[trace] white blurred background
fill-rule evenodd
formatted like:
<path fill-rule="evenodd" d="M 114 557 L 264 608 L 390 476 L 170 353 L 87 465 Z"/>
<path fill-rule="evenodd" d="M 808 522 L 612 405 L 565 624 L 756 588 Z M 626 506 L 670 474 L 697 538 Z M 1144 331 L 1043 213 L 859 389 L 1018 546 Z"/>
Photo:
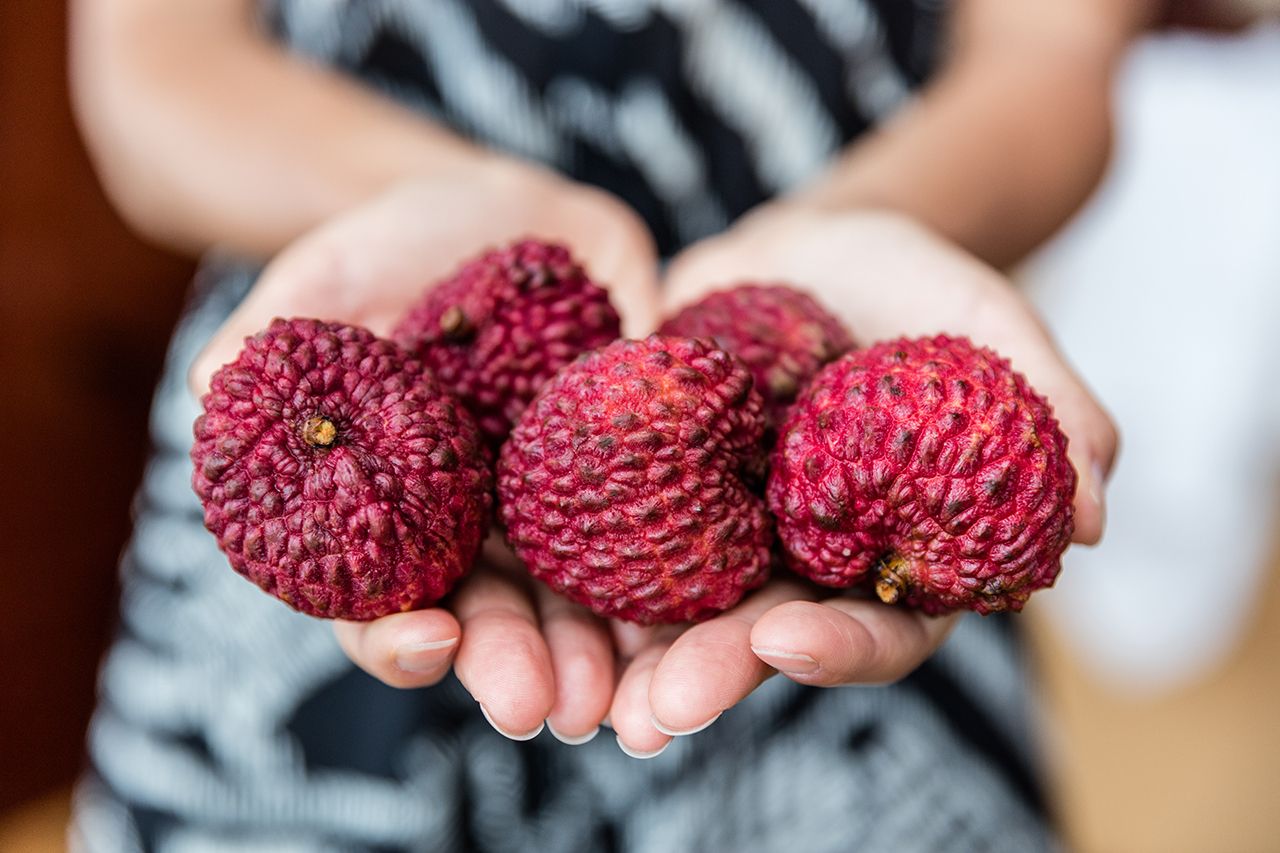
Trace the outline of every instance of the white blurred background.
<path fill-rule="evenodd" d="M 1118 85 L 1116 157 L 1104 187 L 1070 227 L 1022 268 L 1019 275 L 1065 348 L 1122 427 L 1123 445 L 1109 493 L 1109 528 L 1100 548 L 1071 550 L 1057 589 L 1032 604 L 1057 797 L 1072 848 L 1088 851 L 1265 853 L 1280 850 L 1280 725 L 1280 353 L 1280 22 L 1229 34 L 1168 34 L 1151 37 L 1134 50 Z"/>
<path fill-rule="evenodd" d="M 1280 216 L 1280 26 L 1271 25 L 1233 36 L 1169 35 L 1150 38 L 1135 51 L 1118 87 L 1116 151 L 1111 173 L 1099 194 L 1069 229 L 1027 265 L 1021 275 L 1062 344 L 1121 425 L 1124 445 L 1109 493 L 1109 533 L 1102 548 L 1072 551 L 1057 592 L 1045 600 L 1074 648 L 1116 687 L 1140 692 L 1171 689 L 1205 674 L 1228 655 L 1253 617 L 1274 535 L 1280 483 Z"/>

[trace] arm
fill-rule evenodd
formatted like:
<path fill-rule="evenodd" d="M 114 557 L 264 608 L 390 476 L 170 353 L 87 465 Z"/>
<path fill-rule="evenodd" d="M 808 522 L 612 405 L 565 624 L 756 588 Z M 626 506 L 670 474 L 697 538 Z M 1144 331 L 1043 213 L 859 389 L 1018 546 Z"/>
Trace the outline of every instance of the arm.
<path fill-rule="evenodd" d="M 243 254 L 266 256 L 323 220 L 407 176 L 431 177 L 479 164 L 490 157 L 482 150 L 345 78 L 289 55 L 259 31 L 252 0 L 74 0 L 71 33 L 71 82 L 77 118 L 110 197 L 130 224 L 156 242 L 198 252 L 218 244 Z"/>
<path fill-rule="evenodd" d="M 1027 4 L 996 0 L 967 0 L 958 6 L 952 25 L 952 55 L 935 83 L 911 106 L 879 132 L 853 146 L 817 183 L 801 191 L 795 199 L 827 208 L 876 207 L 901 211 L 995 266 L 1012 264 L 1053 233 L 1089 195 L 1106 167 L 1110 142 L 1110 92 L 1114 71 L 1126 45 L 1156 11 L 1153 0 L 1065 0 Z"/>

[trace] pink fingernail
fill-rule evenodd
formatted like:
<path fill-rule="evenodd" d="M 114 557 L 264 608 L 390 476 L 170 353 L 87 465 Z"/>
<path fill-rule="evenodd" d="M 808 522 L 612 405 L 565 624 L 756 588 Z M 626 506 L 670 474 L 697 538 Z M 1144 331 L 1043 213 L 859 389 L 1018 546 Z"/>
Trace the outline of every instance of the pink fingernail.
<path fill-rule="evenodd" d="M 751 647 L 757 657 L 780 672 L 787 674 L 799 675 L 810 674 L 818 670 L 820 664 L 812 657 L 805 654 L 787 652 L 776 649 Z"/>
<path fill-rule="evenodd" d="M 484 705 L 480 704 L 480 708 L 485 719 L 498 733 L 511 740 L 516 741 L 528 741 L 538 736 L 543 730 L 545 726 L 545 722 L 537 726 L 534 730 L 523 733 L 513 733 L 506 730 L 496 723 Z"/>
<path fill-rule="evenodd" d="M 646 752 L 630 749 L 619 736 L 616 740 L 619 747 L 622 752 L 632 758 L 644 760 L 655 758 L 667 749 L 670 745 L 671 741 L 669 741 L 654 751 Z"/>
<path fill-rule="evenodd" d="M 448 660 L 453 648 L 459 642 L 457 637 L 444 640 L 404 644 L 396 648 L 394 656 L 394 665 L 403 672 L 422 674 L 432 672 Z"/>
<path fill-rule="evenodd" d="M 694 734 L 704 730 L 713 724 L 721 717 L 723 712 L 716 714 L 705 722 L 687 729 L 679 730 L 666 727 L 655 716 L 651 716 L 651 722 L 654 727 L 662 733 L 673 737 L 686 736 Z"/>
<path fill-rule="evenodd" d="M 599 731 L 599 726 L 594 728 L 586 734 L 578 736 L 572 736 L 563 734 L 557 731 L 548 718 L 545 724 L 547 729 L 557 740 L 568 745 L 575 746 L 584 744 L 589 742 L 595 738 Z"/>
<path fill-rule="evenodd" d="M 1095 461 L 1092 467 L 1092 479 L 1089 486 L 1089 496 L 1097 506 L 1104 524 L 1106 516 L 1105 486 L 1107 475 L 1101 463 Z"/>

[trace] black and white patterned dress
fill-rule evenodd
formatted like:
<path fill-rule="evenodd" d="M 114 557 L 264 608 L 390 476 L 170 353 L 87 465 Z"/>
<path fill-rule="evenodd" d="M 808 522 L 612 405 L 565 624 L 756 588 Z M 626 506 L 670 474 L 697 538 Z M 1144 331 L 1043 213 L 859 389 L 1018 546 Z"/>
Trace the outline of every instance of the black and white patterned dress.
<path fill-rule="evenodd" d="M 1027 693 L 1007 620 L 965 619 L 945 648 L 911 677 L 890 687 L 813 690 L 776 677 L 702 734 L 677 740 L 654 761 L 630 760 L 608 736 L 571 748 L 546 735 L 519 744 L 494 733 L 456 680 L 413 692 L 388 688 L 354 668 L 338 649 L 329 625 L 294 613 L 228 570 L 191 491 L 188 453 L 197 405 L 183 383 L 189 362 L 250 286 L 255 270 L 208 262 L 174 339 L 151 419 L 155 449 L 137 500 L 135 534 L 124 558 L 120 633 L 102 667 L 100 702 L 88 735 L 92 768 L 78 788 L 71 839 L 80 850 L 247 851 L 409 850 L 558 851 L 1031 851 L 1055 848 L 1033 770 Z M 646 219 L 666 254 L 724 227 L 746 209 L 814 174 L 844 143 L 895 110 L 927 75 L 938 42 L 939 0 L 280 0 L 263 11 L 281 41 L 490 146 L 543 162 L 620 195 Z"/>

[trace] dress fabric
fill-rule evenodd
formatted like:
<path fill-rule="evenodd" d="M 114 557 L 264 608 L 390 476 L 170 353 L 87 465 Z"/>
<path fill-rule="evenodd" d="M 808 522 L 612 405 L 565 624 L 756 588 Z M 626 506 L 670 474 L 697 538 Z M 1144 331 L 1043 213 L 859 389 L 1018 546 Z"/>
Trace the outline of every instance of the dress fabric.
<path fill-rule="evenodd" d="M 326 623 L 296 614 L 227 569 L 190 487 L 191 426 L 199 410 L 183 379 L 194 356 L 251 286 L 256 269 L 215 258 L 204 263 L 170 350 L 150 421 L 155 448 L 136 501 L 134 535 L 123 559 L 119 632 L 100 673 L 100 700 L 88 734 L 90 767 L 76 790 L 72 849 L 92 851 L 893 851 L 1028 851 L 1057 849 L 1037 782 L 1025 676 L 1009 620 L 965 618 L 946 646 L 912 676 L 892 686 L 813 690 L 776 677 L 704 732 L 677 740 L 659 758 L 640 762 L 622 754 L 607 729 L 587 746 L 567 747 L 546 734 L 520 744 L 496 734 L 455 679 L 412 692 L 388 688 L 351 666 Z M 294 51 L 353 76 L 487 145 L 540 161 L 618 194 L 643 214 L 666 253 L 721 229 L 748 208 L 814 175 L 840 146 L 892 112 L 928 74 L 936 47 L 941 4 L 932 0 L 280 0 L 263 7 L 264 22 Z"/>

